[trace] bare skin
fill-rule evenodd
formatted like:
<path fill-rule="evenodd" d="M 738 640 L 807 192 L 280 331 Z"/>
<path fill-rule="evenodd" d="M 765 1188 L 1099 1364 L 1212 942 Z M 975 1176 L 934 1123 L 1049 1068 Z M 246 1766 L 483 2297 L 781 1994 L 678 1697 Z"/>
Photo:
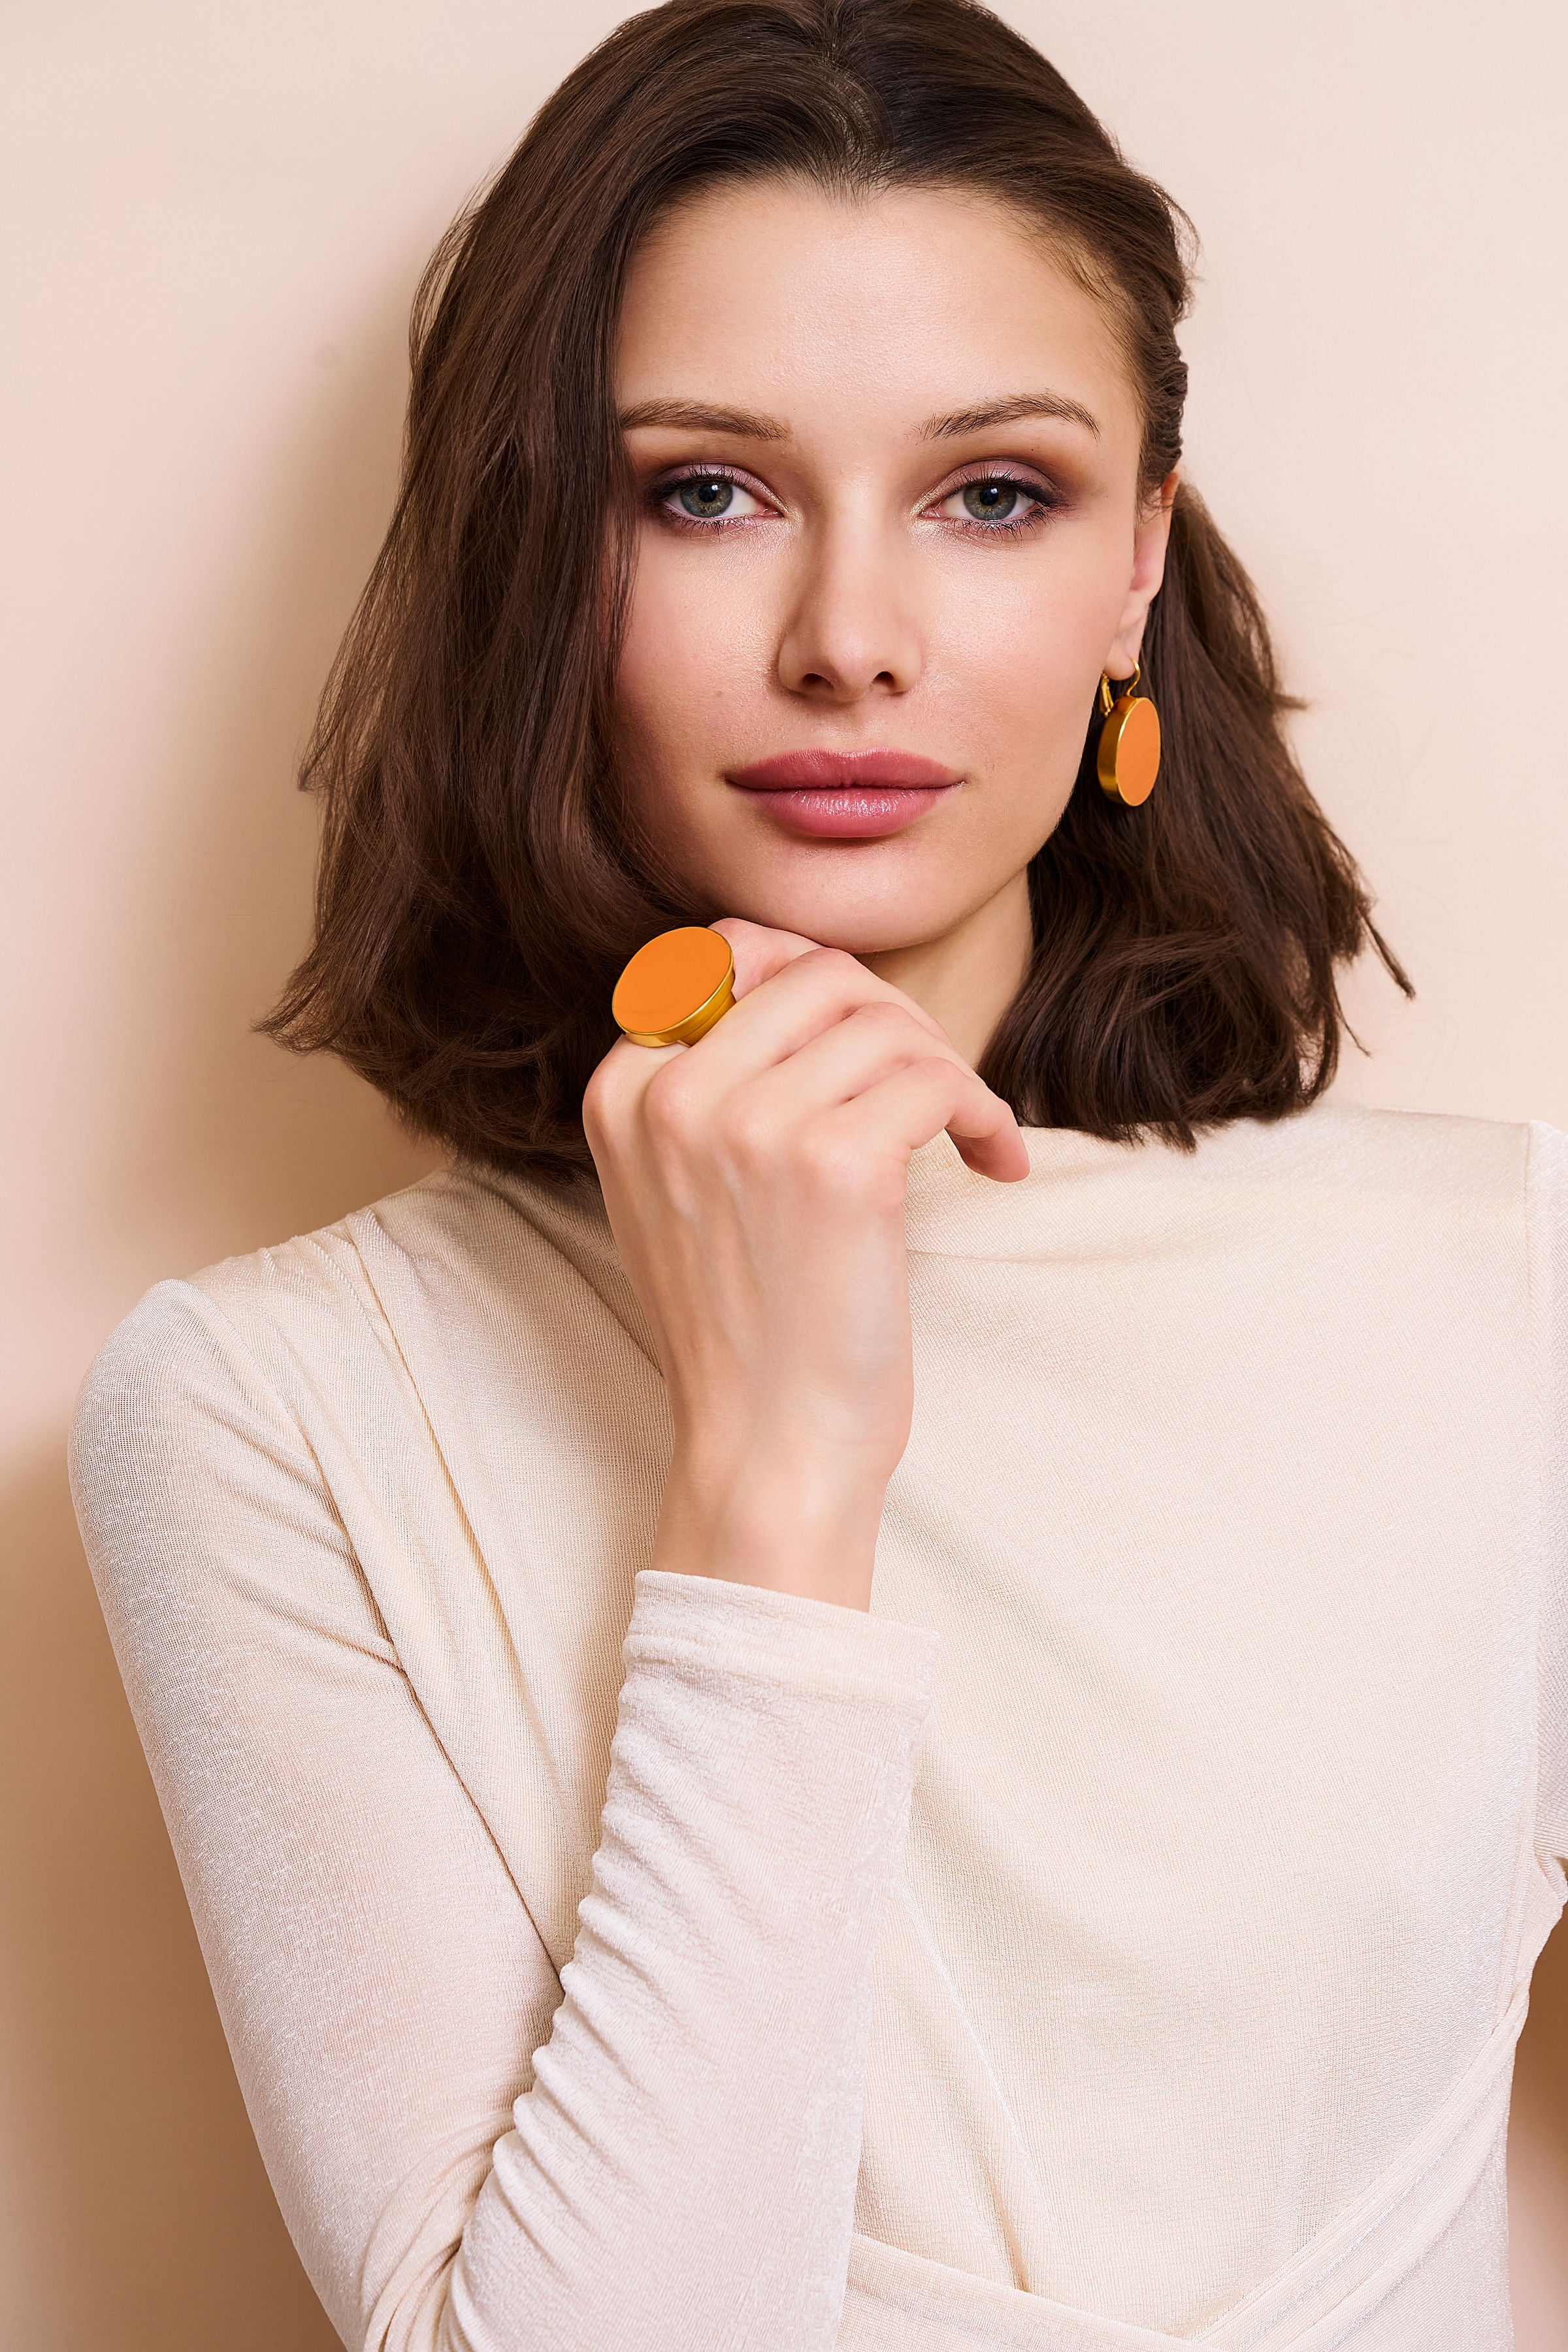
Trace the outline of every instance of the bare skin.
<path fill-rule="evenodd" d="M 652 1562 L 867 1609 L 884 1492 L 910 1434 L 912 1376 L 903 1209 L 910 1153 L 946 1129 L 976 1173 L 1000 1182 L 1027 1174 L 1028 1155 L 1011 1112 L 973 1073 L 1030 954 L 1026 868 L 1066 807 L 1101 672 L 1130 675 L 1162 572 L 1174 478 L 1150 501 L 1138 481 L 1141 415 L 1110 320 L 1027 224 L 986 198 L 911 190 L 852 201 L 773 181 L 710 193 L 672 215 L 633 264 L 617 354 L 617 394 L 641 501 L 636 576 L 616 697 L 620 749 L 635 805 L 734 947 L 741 1003 L 693 1048 L 616 1045 L 590 1082 L 584 1115 L 617 1245 L 658 1340 L 676 1437 Z M 733 774 L 785 752 L 915 753 L 952 779 L 918 818 L 857 839 L 803 837 Z"/>

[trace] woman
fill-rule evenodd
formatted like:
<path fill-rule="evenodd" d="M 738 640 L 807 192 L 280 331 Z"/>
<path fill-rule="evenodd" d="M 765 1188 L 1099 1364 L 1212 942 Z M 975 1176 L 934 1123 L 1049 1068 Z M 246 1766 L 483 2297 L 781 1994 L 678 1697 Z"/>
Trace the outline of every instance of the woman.
<path fill-rule="evenodd" d="M 328 816 L 315 942 L 270 1026 L 292 1045 L 337 1050 L 453 1154 L 451 1170 L 320 1233 L 153 1291 L 99 1360 L 74 1437 L 78 1506 L 258 2135 L 294 2239 L 345 2343 L 367 2347 L 1498 2347 L 1509 2343 L 1501 2150 L 1512 2047 L 1568 1851 L 1559 1290 L 1568 1147 L 1550 1131 L 1335 1108 L 1336 966 L 1378 939 L 1362 883 L 1290 761 L 1268 636 L 1243 573 L 1180 474 L 1180 220 L 1033 50 L 963 0 L 681 0 L 629 22 L 570 77 L 433 267 L 419 311 L 405 489 L 309 758 Z M 718 925 L 739 1001 L 694 1044 L 616 1036 L 610 989 L 642 941 L 680 924 Z M 1139 766 L 1130 701 L 1158 707 L 1164 756 Z"/>

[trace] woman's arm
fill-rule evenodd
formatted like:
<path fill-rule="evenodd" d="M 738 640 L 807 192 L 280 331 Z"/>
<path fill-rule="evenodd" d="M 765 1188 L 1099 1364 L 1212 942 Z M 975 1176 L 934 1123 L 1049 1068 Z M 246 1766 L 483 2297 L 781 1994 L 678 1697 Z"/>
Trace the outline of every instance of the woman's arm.
<path fill-rule="evenodd" d="M 163 1285 L 121 1328 L 90 1375 L 73 1436 L 73 1479 L 89 1550 L 258 2141 L 295 2242 L 344 2343 L 372 2352 L 663 2352 L 748 2342 L 793 2352 L 833 2343 L 851 2236 L 872 1963 L 887 1889 L 897 1867 L 937 1636 L 818 1601 L 704 1577 L 644 1571 L 637 1579 L 600 1843 L 574 1958 L 558 1982 L 516 1885 L 412 1694 L 309 1450 L 214 1306 L 188 1285 Z"/>
<path fill-rule="evenodd" d="M 903 1210 L 909 1154 L 946 1128 L 971 1165 L 1004 1180 L 1028 1172 L 1016 1122 L 925 1013 L 846 954 L 735 922 L 736 1007 L 695 1045 L 652 1052 L 622 1040 L 595 1072 L 584 1108 L 615 1237 L 658 1344 L 675 1436 L 651 1566 L 637 1576 L 598 1850 L 561 1998 L 520 1899 L 413 1697 L 309 1450 L 212 1303 L 175 1286 L 152 1296 L 100 1360 L 78 1420 L 74 1462 L 80 1517 L 263 2150 L 311 2274 L 351 2347 L 430 2352 L 701 2352 L 704 2346 L 826 2352 L 837 2331 L 849 2255 L 875 1947 L 901 1845 L 937 1636 L 870 1616 L 871 1572 L 886 1485 L 907 1443 L 913 1383 Z"/>

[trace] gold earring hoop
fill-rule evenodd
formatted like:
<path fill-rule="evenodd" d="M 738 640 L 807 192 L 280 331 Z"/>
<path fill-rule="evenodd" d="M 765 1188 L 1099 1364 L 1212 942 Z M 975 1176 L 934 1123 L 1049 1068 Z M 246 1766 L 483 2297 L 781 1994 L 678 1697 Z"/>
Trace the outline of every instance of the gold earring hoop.
<path fill-rule="evenodd" d="M 1135 696 L 1142 672 L 1141 660 L 1114 698 L 1109 673 L 1102 673 L 1098 695 L 1102 721 L 1096 762 L 1098 781 L 1108 796 L 1128 806 L 1142 805 L 1153 789 L 1161 761 L 1161 729 L 1157 710 L 1151 698 Z"/>

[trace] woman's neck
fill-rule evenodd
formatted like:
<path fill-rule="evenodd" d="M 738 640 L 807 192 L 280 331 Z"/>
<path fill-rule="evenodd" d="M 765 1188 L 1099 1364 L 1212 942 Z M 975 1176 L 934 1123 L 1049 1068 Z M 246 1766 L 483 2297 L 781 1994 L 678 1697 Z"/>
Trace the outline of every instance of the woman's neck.
<path fill-rule="evenodd" d="M 939 1022 L 958 1051 L 975 1066 L 1022 984 L 1031 961 L 1033 940 L 1026 873 L 1021 871 L 996 895 L 937 940 L 864 955 L 859 960 L 880 978 L 900 988 Z"/>

